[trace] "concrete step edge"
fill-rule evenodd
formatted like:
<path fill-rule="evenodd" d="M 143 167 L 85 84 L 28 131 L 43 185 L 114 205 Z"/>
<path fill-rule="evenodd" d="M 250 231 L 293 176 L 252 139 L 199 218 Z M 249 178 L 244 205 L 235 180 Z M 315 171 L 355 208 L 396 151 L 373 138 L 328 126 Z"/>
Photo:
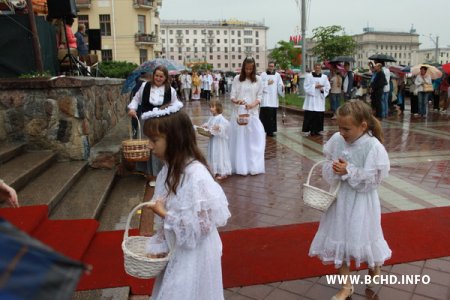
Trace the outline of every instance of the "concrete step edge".
<path fill-rule="evenodd" d="M 23 143 L 13 144 L 5 143 L 4 145 L 0 146 L 0 164 L 3 164 L 17 156 L 18 156 L 24 151 L 26 144 L 27 143 Z"/>

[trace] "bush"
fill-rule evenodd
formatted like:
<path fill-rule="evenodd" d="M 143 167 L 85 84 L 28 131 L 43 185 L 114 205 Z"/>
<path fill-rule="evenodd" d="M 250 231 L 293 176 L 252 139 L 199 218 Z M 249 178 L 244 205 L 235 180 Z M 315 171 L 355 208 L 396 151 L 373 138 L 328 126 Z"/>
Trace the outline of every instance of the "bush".
<path fill-rule="evenodd" d="M 122 61 L 105 61 L 107 62 L 102 62 L 98 65 L 101 71 L 104 75 L 105 77 L 116 78 L 127 78 L 130 73 L 138 67 L 138 64 Z"/>

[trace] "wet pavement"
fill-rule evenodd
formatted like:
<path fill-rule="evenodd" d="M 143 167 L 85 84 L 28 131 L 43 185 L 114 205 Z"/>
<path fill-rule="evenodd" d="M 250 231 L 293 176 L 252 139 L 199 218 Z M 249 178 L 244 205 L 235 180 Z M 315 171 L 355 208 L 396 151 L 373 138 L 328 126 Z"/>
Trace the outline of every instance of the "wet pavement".
<path fill-rule="evenodd" d="M 301 196 L 302 186 L 313 164 L 322 159 L 322 146 L 337 129 L 336 121 L 326 117 L 323 135 L 311 137 L 301 135 L 302 116 L 286 109 L 286 117 L 282 118 L 283 109 L 279 108 L 278 131 L 275 137 L 267 137 L 265 155 L 266 173 L 254 176 L 231 176 L 221 183 L 227 195 L 232 216 L 224 230 L 274 226 L 319 221 L 321 213 L 304 206 Z M 449 125 L 450 116 L 431 112 L 426 119 L 414 118 L 406 110 L 404 116 L 392 116 L 382 121 L 385 138 L 385 145 L 391 160 L 391 174 L 382 184 L 379 189 L 383 213 L 446 206 L 450 206 L 450 142 Z M 429 275 L 431 280 L 430 284 L 384 285 L 368 290 L 362 285 L 355 286 L 355 293 L 351 299 L 415 299 L 450 299 L 450 256 L 441 258 L 383 267 L 382 274 L 409 275 L 420 274 Z M 305 279 L 228 289 L 224 291 L 226 299 L 263 299 L 267 300 L 302 299 L 330 299 L 339 289 L 339 285 L 328 285 L 324 276 Z M 210 115 L 207 103 L 203 101 L 187 102 L 185 108 L 193 120 L 194 124 L 199 125 L 206 121 Z M 231 106 L 228 98 L 220 98 L 224 105 L 224 116 L 229 119 Z M 206 150 L 208 139 L 202 136 L 198 136 L 200 147 Z M 362 275 L 367 271 L 360 271 Z"/>

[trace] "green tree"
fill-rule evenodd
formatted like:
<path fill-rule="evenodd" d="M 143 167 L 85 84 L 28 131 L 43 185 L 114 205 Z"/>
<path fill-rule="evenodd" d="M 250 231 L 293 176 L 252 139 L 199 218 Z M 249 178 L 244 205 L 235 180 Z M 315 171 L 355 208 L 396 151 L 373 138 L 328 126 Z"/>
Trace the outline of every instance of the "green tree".
<path fill-rule="evenodd" d="M 276 65 L 283 69 L 288 69 L 292 67 L 297 67 L 299 66 L 297 58 L 301 52 L 301 48 L 294 48 L 293 44 L 289 42 L 280 40 L 278 43 L 279 46 L 274 49 L 270 54 L 270 59 L 274 61 Z"/>
<path fill-rule="evenodd" d="M 100 62 L 99 67 L 102 72 L 106 77 L 115 78 L 127 78 L 128 75 L 134 70 L 138 67 L 138 65 L 134 63 L 123 61 L 106 61 L 101 63 Z"/>
<path fill-rule="evenodd" d="M 356 43 L 351 36 L 345 35 L 344 28 L 340 26 L 336 25 L 325 27 L 320 27 L 313 29 L 313 35 L 312 39 L 316 42 L 316 46 L 312 48 L 313 54 L 319 58 L 319 61 L 329 60 L 336 56 L 345 55 L 351 56 L 355 54 L 357 44 Z"/>

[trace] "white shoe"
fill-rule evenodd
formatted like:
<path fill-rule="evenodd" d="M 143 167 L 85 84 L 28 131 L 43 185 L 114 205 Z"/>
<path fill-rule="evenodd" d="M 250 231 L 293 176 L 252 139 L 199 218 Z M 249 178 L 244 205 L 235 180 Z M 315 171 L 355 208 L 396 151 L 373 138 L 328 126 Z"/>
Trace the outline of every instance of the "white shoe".
<path fill-rule="evenodd" d="M 156 186 L 156 182 L 154 181 L 149 181 L 148 184 L 150 187 L 155 187 Z"/>

